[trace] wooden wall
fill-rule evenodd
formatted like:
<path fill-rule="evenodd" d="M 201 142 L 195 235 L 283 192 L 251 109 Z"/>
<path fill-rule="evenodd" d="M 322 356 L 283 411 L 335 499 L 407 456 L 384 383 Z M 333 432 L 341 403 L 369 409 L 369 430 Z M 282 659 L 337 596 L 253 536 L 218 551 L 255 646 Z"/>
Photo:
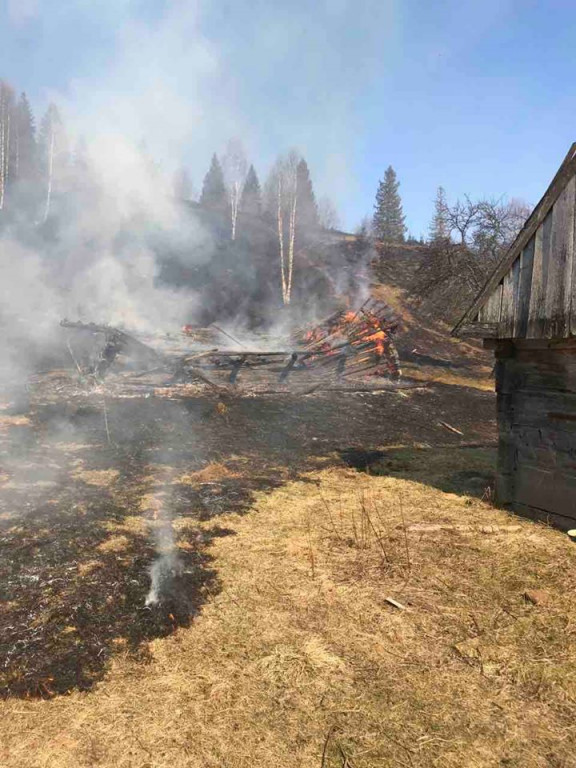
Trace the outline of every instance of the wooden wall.
<path fill-rule="evenodd" d="M 493 341 L 496 355 L 496 385 L 498 400 L 499 453 L 496 498 L 498 503 L 528 516 L 546 520 L 565 529 L 576 528 L 576 340 L 553 341 Z"/>
<path fill-rule="evenodd" d="M 573 298 L 572 286 L 576 284 L 575 233 L 576 215 L 576 177 L 572 176 L 566 183 L 555 202 L 502 278 L 489 294 L 477 314 L 476 322 L 496 325 L 495 335 L 499 338 L 564 338 L 576 332 L 576 302 Z"/>

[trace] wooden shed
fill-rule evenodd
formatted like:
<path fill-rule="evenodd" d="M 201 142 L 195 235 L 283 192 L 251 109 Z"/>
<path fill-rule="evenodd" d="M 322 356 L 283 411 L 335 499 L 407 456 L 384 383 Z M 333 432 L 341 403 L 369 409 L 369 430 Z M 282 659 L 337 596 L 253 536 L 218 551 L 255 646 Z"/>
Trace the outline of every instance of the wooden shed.
<path fill-rule="evenodd" d="M 551 184 L 507 253 L 495 270 L 471 307 L 454 330 L 455 335 L 483 337 L 485 347 L 495 350 L 496 382 L 499 439 L 496 502 L 518 513 L 545 520 L 564 529 L 576 528 L 576 258 L 575 253 L 576 201 L 576 142 L 571 148 Z"/>

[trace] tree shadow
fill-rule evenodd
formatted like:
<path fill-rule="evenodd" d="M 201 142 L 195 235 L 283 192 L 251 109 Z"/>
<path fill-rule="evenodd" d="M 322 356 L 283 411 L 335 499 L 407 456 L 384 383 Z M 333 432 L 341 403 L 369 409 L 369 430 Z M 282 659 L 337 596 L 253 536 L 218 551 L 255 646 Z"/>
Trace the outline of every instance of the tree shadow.
<path fill-rule="evenodd" d="M 374 476 L 396 477 L 417 482 L 435 487 L 444 492 L 489 500 L 493 498 L 496 464 L 496 447 L 481 445 L 461 445 L 449 447 L 420 447 L 394 448 L 379 450 L 368 450 L 351 447 L 339 451 L 339 455 L 345 465 Z"/>

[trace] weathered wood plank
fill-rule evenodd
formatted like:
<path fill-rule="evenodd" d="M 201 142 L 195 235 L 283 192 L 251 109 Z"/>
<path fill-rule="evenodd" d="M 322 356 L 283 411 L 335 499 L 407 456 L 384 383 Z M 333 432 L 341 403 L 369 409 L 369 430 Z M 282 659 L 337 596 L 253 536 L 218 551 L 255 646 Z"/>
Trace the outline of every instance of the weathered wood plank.
<path fill-rule="evenodd" d="M 545 349 L 541 350 L 523 350 L 516 347 L 516 353 L 513 359 L 505 359 L 507 383 L 506 393 L 516 390 L 534 390 L 543 393 L 549 391 L 556 390 L 576 393 L 576 351 L 572 349 L 562 350 Z"/>
<path fill-rule="evenodd" d="M 561 530 L 567 531 L 575 527 L 575 518 L 560 514 L 556 514 L 525 504 L 517 502 L 512 503 L 512 510 L 519 515 L 533 520 L 545 523 Z"/>
<path fill-rule="evenodd" d="M 537 446 L 548 450 L 555 451 L 572 456 L 574 453 L 575 447 L 574 434 L 556 429 L 554 423 L 550 423 L 545 427 L 528 426 L 518 425 L 514 427 L 515 439 L 522 442 L 527 445 Z"/>
<path fill-rule="evenodd" d="M 554 422 L 553 426 L 557 431 L 570 432 L 576 441 L 576 414 L 576 394 L 571 392 L 551 391 L 545 393 L 527 390 L 517 390 L 514 396 L 514 427 L 521 425 L 547 429 Z"/>
<path fill-rule="evenodd" d="M 501 338 L 512 338 L 514 333 L 514 273 L 511 271 L 505 275 L 503 282 L 502 295 L 501 312 L 498 336 Z"/>
<path fill-rule="evenodd" d="M 557 471 L 551 471 L 521 464 L 516 468 L 514 491 L 514 503 L 536 508 L 541 510 L 551 515 L 558 515 L 569 519 L 576 520 L 576 476 Z"/>
<path fill-rule="evenodd" d="M 549 266 L 551 259 L 551 251 L 552 233 L 554 217 L 554 209 L 552 209 L 544 221 L 542 227 L 542 302 L 539 308 L 539 314 L 537 322 L 537 334 L 541 337 L 547 337 L 546 329 L 547 327 L 547 306 L 548 284 L 550 276 Z"/>
<path fill-rule="evenodd" d="M 558 198 L 553 208 L 552 224 L 547 262 L 547 279 L 544 310 L 545 324 L 544 334 L 548 337 L 564 337 L 569 330 L 569 293 L 571 280 L 574 233 L 574 202 L 576 180 L 572 177 Z"/>
<path fill-rule="evenodd" d="M 541 320 L 543 316 L 545 291 L 543 265 L 543 250 L 544 228 L 542 224 L 536 232 L 534 236 L 534 251 L 533 256 L 532 279 L 528 315 L 527 337 L 538 338 L 541 334 Z"/>
<path fill-rule="evenodd" d="M 528 319 L 530 303 L 532 279 L 534 260 L 535 238 L 533 237 L 523 251 L 521 256 L 520 267 L 520 273 L 518 295 L 515 318 L 514 337 L 526 337 L 528 328 Z"/>
<path fill-rule="evenodd" d="M 529 467 L 530 466 L 550 470 L 559 470 L 567 473 L 576 476 L 576 456 L 573 452 L 556 450 L 555 446 L 549 445 L 545 445 L 540 442 L 527 441 L 516 434 L 514 442 L 518 464 Z"/>
<path fill-rule="evenodd" d="M 492 338 L 497 336 L 498 330 L 497 322 L 474 322 L 461 326 L 459 333 L 459 337 L 484 338 Z"/>
<path fill-rule="evenodd" d="M 455 327 L 453 333 L 458 335 L 460 325 L 477 316 L 480 308 L 509 269 L 548 214 L 550 210 L 568 182 L 576 172 L 576 142 L 570 148 L 560 167 L 545 193 L 526 222 L 516 239 L 495 270 L 489 277 L 484 286 L 479 293 L 472 306 Z"/>
<path fill-rule="evenodd" d="M 576 339 L 572 338 L 556 339 L 515 339 L 514 342 L 515 346 L 519 351 L 528 350 L 536 351 L 541 350 L 560 350 L 568 352 L 572 351 L 576 351 Z"/>
<path fill-rule="evenodd" d="M 486 303 L 481 309 L 478 316 L 478 321 L 485 323 L 498 323 L 500 320 L 502 293 L 502 284 L 499 284 L 493 292 Z"/>

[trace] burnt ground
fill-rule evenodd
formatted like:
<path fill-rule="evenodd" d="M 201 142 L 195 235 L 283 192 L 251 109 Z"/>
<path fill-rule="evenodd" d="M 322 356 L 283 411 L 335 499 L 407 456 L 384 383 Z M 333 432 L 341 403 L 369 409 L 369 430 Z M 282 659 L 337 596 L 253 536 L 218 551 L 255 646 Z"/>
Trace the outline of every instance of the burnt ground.
<path fill-rule="evenodd" d="M 376 451 L 391 445 L 457 446 L 466 443 L 493 443 L 494 431 L 494 394 L 477 388 L 438 383 L 404 392 L 319 392 L 308 395 L 230 396 L 202 390 L 178 396 L 169 390 L 125 393 L 111 381 L 102 389 L 81 391 L 72 373 L 37 378 L 26 405 L 5 403 L 0 416 L 0 685 L 2 695 L 49 697 L 75 688 L 88 689 L 101 679 L 114 652 L 130 653 L 147 660 L 147 642 L 188 624 L 210 594 L 218 590 L 218 576 L 209 552 L 212 538 L 235 534 L 218 525 L 219 514 L 248 511 L 255 494 L 300 477 L 319 464 L 348 464 L 354 452 Z M 160 603 L 146 606 L 151 570 L 158 554 L 155 542 L 173 531 L 178 552 L 178 566 L 171 568 Z M 442 421 L 463 433 L 452 432 Z"/>

